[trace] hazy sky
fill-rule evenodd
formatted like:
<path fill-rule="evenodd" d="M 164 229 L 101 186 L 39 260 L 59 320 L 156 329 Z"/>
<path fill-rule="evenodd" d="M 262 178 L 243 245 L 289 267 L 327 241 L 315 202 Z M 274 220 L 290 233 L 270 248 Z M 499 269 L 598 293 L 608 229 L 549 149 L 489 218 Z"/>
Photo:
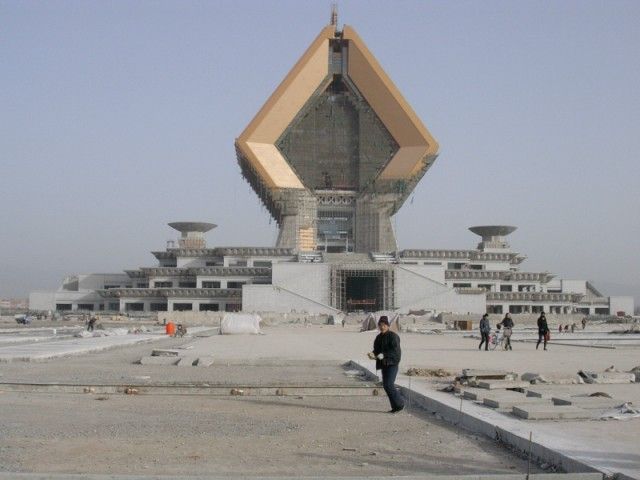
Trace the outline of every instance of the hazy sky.
<path fill-rule="evenodd" d="M 329 19 L 330 1 L 108 1 L 0 1 L 0 297 L 27 295 L 30 290 L 56 288 L 65 274 L 120 271 L 156 263 L 148 251 L 160 249 L 177 234 L 165 223 L 180 220 L 213 221 L 220 226 L 208 235 L 209 245 L 273 245 L 277 228 L 239 172 L 232 143 Z M 478 240 L 466 227 L 481 224 L 512 224 L 520 227 L 510 238 L 512 248 L 530 257 L 522 266 L 526 271 L 551 271 L 563 277 L 590 279 L 606 293 L 633 294 L 640 300 L 640 44 L 640 1 L 516 1 L 421 2 L 389 1 L 339 1 L 340 22 L 354 26 L 442 147 L 439 158 L 394 220 L 400 248 L 474 248 Z"/>

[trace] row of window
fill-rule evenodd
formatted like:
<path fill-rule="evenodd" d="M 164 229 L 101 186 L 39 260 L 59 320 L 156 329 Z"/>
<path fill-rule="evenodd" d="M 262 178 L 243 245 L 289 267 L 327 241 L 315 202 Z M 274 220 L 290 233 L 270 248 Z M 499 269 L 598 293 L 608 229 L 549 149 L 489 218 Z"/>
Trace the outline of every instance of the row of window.
<path fill-rule="evenodd" d="M 144 303 L 140 302 L 127 302 L 125 305 L 125 312 L 144 312 Z M 198 305 L 198 311 L 220 311 L 220 303 L 202 303 Z M 105 304 L 98 304 L 98 311 L 113 311 L 119 311 L 121 305 L 117 302 Z M 193 311 L 193 303 L 181 302 L 173 304 L 173 311 Z M 149 303 L 149 311 L 156 312 L 168 311 L 168 303 Z M 59 303 L 55 305 L 57 311 L 72 311 L 72 303 Z M 95 305 L 93 304 L 77 304 L 77 311 L 95 311 Z M 225 304 L 225 311 L 234 312 L 241 310 L 241 304 Z"/>
<path fill-rule="evenodd" d="M 221 288 L 221 281 L 202 281 L 202 288 L 207 289 L 216 289 Z M 154 288 L 172 288 L 175 286 L 175 282 L 169 281 L 155 281 L 154 284 Z M 191 281 L 182 281 L 177 283 L 177 288 L 197 288 L 197 282 Z M 241 289 L 243 284 L 244 285 L 248 283 L 244 281 L 231 281 L 227 283 L 227 288 L 232 289 Z"/>
<path fill-rule="evenodd" d="M 550 306 L 546 311 L 542 305 L 531 306 L 531 307 L 520 305 L 508 305 L 508 312 L 514 314 L 528 313 L 537 314 L 544 312 L 551 313 L 556 313 L 560 314 L 565 312 L 568 307 L 564 306 Z M 599 315 L 610 315 L 610 309 L 606 307 L 595 308 L 592 313 L 588 307 L 580 307 L 575 309 L 575 313 L 586 315 L 592 314 Z M 502 305 L 489 305 L 487 308 L 487 313 L 500 314 L 506 313 Z"/>
<path fill-rule="evenodd" d="M 517 285 L 517 292 L 536 292 L 536 285 Z M 512 288 L 515 286 L 508 284 L 501 284 L 499 292 L 511 292 L 516 291 Z M 481 288 L 487 291 L 493 291 L 494 284 L 478 284 L 476 288 Z M 453 283 L 453 288 L 471 288 L 472 284 L 470 283 Z M 550 289 L 548 293 L 554 293 Z"/>
<path fill-rule="evenodd" d="M 239 261 L 231 262 L 227 265 L 230 267 L 247 267 L 249 263 L 245 260 L 237 260 Z M 253 267 L 272 267 L 272 261 L 253 261 Z M 211 267 L 224 266 L 224 261 L 206 261 L 205 264 L 207 267 Z M 162 267 L 176 268 L 178 263 L 170 261 L 160 263 Z"/>
<path fill-rule="evenodd" d="M 129 302 L 125 304 L 125 312 L 140 312 L 144 311 L 144 303 L 140 302 Z M 172 311 L 194 311 L 194 304 L 185 302 L 177 302 L 172 305 Z M 220 303 L 201 303 L 197 306 L 199 311 L 220 311 Z M 168 303 L 151 303 L 149 306 L 149 311 L 156 312 L 168 311 Z M 236 312 L 241 310 L 241 304 L 236 304 L 226 303 L 224 310 L 228 312 Z"/>
<path fill-rule="evenodd" d="M 120 306 L 118 302 L 112 302 L 105 305 L 104 303 L 98 304 L 98 311 L 105 311 L 105 309 L 108 311 L 119 311 Z M 56 311 L 72 311 L 72 303 L 56 303 Z M 84 311 L 94 311 L 96 305 L 92 304 L 77 304 L 77 310 Z"/>

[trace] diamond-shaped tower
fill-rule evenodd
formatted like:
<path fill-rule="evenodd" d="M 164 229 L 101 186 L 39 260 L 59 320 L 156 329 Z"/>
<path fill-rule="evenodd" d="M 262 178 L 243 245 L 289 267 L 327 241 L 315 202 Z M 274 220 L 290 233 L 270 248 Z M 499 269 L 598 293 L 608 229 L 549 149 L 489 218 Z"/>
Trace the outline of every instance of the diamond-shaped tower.
<path fill-rule="evenodd" d="M 277 246 L 294 248 L 300 251 L 324 250 L 331 252 L 391 252 L 397 249 L 391 219 L 437 157 L 438 145 L 352 27 L 346 26 L 341 31 L 333 24 L 324 28 L 236 141 L 237 158 L 243 173 L 280 227 Z"/>

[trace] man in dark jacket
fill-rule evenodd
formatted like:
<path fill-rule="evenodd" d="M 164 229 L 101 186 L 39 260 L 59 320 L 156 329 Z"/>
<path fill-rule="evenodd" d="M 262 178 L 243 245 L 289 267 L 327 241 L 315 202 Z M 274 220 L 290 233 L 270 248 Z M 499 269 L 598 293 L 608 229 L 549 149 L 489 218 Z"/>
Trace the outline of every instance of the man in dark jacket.
<path fill-rule="evenodd" d="M 547 343 L 549 334 L 549 330 L 545 314 L 543 311 L 537 321 L 538 329 L 538 333 L 539 335 L 536 347 L 537 350 L 542 341 L 544 341 L 544 350 L 547 350 Z"/>
<path fill-rule="evenodd" d="M 489 337 L 491 330 L 490 322 L 489 321 L 488 314 L 485 313 L 480 321 L 479 328 L 481 336 L 481 341 L 479 345 L 478 349 L 481 350 L 483 343 L 485 346 L 485 350 L 488 350 L 489 342 Z"/>
<path fill-rule="evenodd" d="M 404 409 L 404 402 L 401 395 L 395 386 L 395 381 L 398 371 L 401 358 L 400 338 L 397 334 L 389 330 L 390 325 L 387 316 L 382 316 L 378 322 L 378 327 L 380 332 L 374 340 L 373 351 L 369 353 L 369 358 L 376 360 L 376 370 L 381 370 L 384 389 L 389 399 L 391 406 L 389 413 L 397 413 Z"/>

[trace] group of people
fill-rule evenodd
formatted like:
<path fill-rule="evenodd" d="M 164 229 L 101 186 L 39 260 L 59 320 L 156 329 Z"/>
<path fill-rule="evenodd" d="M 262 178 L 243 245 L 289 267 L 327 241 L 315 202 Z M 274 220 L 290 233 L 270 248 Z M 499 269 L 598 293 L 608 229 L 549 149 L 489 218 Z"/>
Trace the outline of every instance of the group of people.
<path fill-rule="evenodd" d="M 502 328 L 503 336 L 503 348 L 506 350 L 512 350 L 511 338 L 513 330 L 514 323 L 509 312 L 496 327 L 499 332 Z M 550 332 L 544 311 L 537 320 L 538 332 L 538 341 L 536 345 L 537 350 L 542 342 L 545 350 L 547 350 L 547 344 L 550 338 Z M 489 347 L 491 329 L 491 325 L 489 319 L 489 315 L 485 313 L 482 318 L 479 325 L 481 340 L 478 349 L 481 350 L 483 345 L 487 351 Z"/>

